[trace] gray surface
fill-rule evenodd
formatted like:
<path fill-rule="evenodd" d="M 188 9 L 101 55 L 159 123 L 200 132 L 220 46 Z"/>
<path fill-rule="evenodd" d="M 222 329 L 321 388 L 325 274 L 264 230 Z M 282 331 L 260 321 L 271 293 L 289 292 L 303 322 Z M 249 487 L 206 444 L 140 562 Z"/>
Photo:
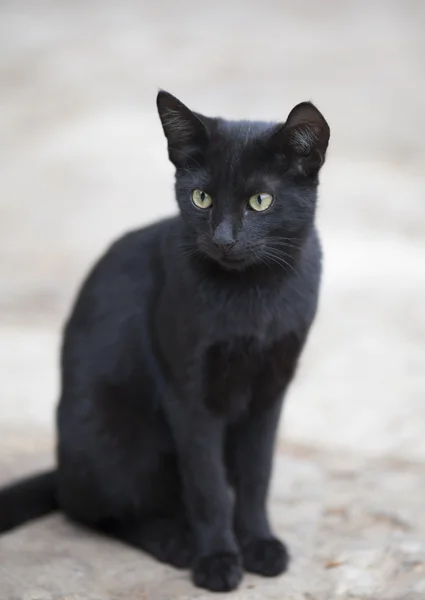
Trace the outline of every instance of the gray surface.
<path fill-rule="evenodd" d="M 272 582 L 249 578 L 238 596 L 242 598 L 360 598 L 389 600 L 425 597 L 423 505 L 424 501 L 425 419 L 425 172 L 425 48 L 424 41 L 425 5 L 422 1 L 294 2 L 231 3 L 159 2 L 24 2 L 3 0 L 0 6 L 0 377 L 2 384 L 0 412 L 0 479 L 5 480 L 52 460 L 52 414 L 57 395 L 57 354 L 60 327 L 81 276 L 105 245 L 122 231 L 173 212 L 172 171 L 165 158 L 165 144 L 153 106 L 157 87 L 168 89 L 197 110 L 231 117 L 284 118 L 295 103 L 310 98 L 323 110 L 332 127 L 331 151 L 323 174 L 319 218 L 325 249 L 325 271 L 320 313 L 287 405 L 283 429 L 290 446 L 276 466 L 273 515 L 296 556 L 290 575 Z M 0 541 L 0 599 L 73 598 L 201 598 L 209 596 L 192 590 L 185 575 L 165 569 L 139 554 L 73 530 L 57 516 L 8 535 Z M 325 561 L 337 561 L 345 551 L 344 565 L 324 569 Z"/>
<path fill-rule="evenodd" d="M 240 590 L 228 597 L 246 600 L 330 600 L 336 598 L 364 598 L 372 600 L 422 600 L 425 592 L 425 517 L 423 509 L 423 483 L 425 476 L 425 466 L 401 461 L 359 459 L 353 456 L 337 456 L 296 446 L 278 447 L 272 494 L 271 512 L 274 525 L 290 546 L 293 559 L 290 571 L 282 578 L 267 580 L 247 575 Z M 0 541 L 0 599 L 32 600 L 99 600 L 136 599 L 163 600 L 207 598 L 215 595 L 192 588 L 187 573 L 163 566 L 138 552 L 74 527 L 59 516 L 52 516 L 8 534 Z M 20 471 L 28 466 L 29 460 L 21 460 Z"/>

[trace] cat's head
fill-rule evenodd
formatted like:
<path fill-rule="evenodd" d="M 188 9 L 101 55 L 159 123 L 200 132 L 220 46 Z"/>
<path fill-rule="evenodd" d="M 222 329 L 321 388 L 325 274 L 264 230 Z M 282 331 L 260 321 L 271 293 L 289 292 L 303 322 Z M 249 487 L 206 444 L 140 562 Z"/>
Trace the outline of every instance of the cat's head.
<path fill-rule="evenodd" d="M 168 144 L 169 158 L 176 168 L 176 196 L 191 244 L 196 251 L 228 269 L 243 269 L 255 264 L 282 265 L 292 263 L 303 240 L 311 229 L 314 220 L 319 171 L 324 162 L 330 134 L 329 126 L 317 108 L 309 102 L 300 103 L 292 110 L 284 123 L 269 123 L 245 121 L 231 121 L 209 117 L 193 112 L 175 97 L 164 91 L 160 91 L 157 98 L 157 106 Z"/>

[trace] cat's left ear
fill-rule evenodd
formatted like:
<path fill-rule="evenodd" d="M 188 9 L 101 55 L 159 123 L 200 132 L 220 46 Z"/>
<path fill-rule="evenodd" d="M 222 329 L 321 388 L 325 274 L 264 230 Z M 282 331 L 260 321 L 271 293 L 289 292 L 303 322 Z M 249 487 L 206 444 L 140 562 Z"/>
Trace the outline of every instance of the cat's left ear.
<path fill-rule="evenodd" d="M 168 92 L 162 90 L 158 93 L 157 100 L 157 106 L 164 132 L 168 142 L 168 151 L 171 162 L 177 167 L 184 167 L 194 161 L 199 162 L 199 156 L 207 142 L 207 130 L 199 115 L 193 112 L 178 99 Z"/>
<path fill-rule="evenodd" d="M 269 144 L 273 145 L 274 149 L 284 154 L 290 164 L 296 164 L 299 171 L 309 176 L 315 176 L 324 162 L 330 136 L 330 128 L 320 111 L 311 102 L 303 102 L 294 107 L 290 113 L 285 124 L 279 126 L 269 139 Z"/>

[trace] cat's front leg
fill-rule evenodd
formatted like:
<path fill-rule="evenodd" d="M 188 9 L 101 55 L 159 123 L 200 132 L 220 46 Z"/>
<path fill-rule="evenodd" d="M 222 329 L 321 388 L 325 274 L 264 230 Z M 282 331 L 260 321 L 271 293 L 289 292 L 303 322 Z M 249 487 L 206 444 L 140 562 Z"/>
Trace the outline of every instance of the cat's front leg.
<path fill-rule="evenodd" d="M 235 528 L 242 552 L 245 570 L 267 576 L 275 576 L 285 571 L 289 561 L 289 556 L 284 544 L 273 535 L 269 524 L 266 505 L 272 468 L 274 446 L 284 395 L 295 373 L 298 360 L 306 338 L 306 329 L 284 336 L 259 356 L 255 362 L 257 369 L 252 381 L 252 396 L 249 411 L 232 429 L 228 437 L 228 469 L 236 494 L 235 519 Z"/>
<path fill-rule="evenodd" d="M 285 545 L 273 535 L 268 520 L 266 504 L 271 473 L 274 444 L 281 406 L 281 401 L 278 397 L 263 410 L 249 414 L 231 430 L 229 442 L 229 462 L 230 476 L 235 488 L 236 497 L 235 516 L 235 526 L 243 557 L 244 567 L 248 571 L 271 577 L 283 573 L 287 568 L 289 557 Z"/>
<path fill-rule="evenodd" d="M 171 421 L 178 454 L 184 490 L 184 498 L 190 523 L 195 539 L 197 550 L 197 557 L 193 566 L 193 580 L 196 585 L 213 591 L 229 591 L 237 587 L 243 575 L 242 561 L 233 529 L 233 507 L 223 459 L 223 437 L 224 425 L 221 420 L 210 415 L 206 408 L 188 404 L 184 406 L 177 402 L 170 411 Z"/>

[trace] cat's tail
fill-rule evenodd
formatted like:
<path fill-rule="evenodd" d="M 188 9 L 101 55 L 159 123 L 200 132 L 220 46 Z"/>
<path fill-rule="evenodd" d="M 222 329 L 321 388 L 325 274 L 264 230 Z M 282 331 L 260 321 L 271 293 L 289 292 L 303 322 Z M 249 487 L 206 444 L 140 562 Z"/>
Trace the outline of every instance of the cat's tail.
<path fill-rule="evenodd" d="M 38 518 L 59 509 L 56 497 L 56 470 L 52 470 L 25 479 L 12 484 L 0 490 L 0 533 L 4 532 L 24 523 L 31 520 Z"/>

